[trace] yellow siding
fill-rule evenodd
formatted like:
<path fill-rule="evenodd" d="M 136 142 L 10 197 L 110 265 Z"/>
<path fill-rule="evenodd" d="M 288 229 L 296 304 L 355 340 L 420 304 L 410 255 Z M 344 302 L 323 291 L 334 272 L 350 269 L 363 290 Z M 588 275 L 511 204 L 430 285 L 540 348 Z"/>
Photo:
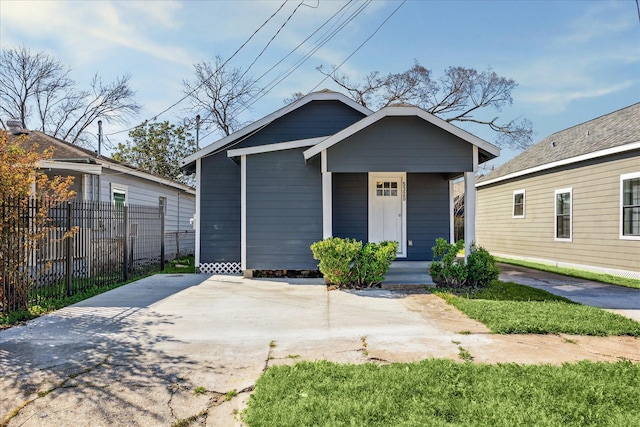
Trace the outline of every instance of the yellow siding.
<path fill-rule="evenodd" d="M 584 163 L 582 167 L 570 167 L 479 187 L 477 195 L 477 219 L 476 242 L 491 252 L 526 258 L 535 258 L 554 262 L 567 263 L 640 273 L 640 240 L 620 240 L 620 175 L 629 173 L 640 172 L 640 157 L 636 151 L 635 155 L 620 155 L 605 162 L 590 161 Z M 572 242 L 555 241 L 554 215 L 555 189 L 572 188 Z M 525 189 L 525 218 L 512 218 L 513 191 Z"/>

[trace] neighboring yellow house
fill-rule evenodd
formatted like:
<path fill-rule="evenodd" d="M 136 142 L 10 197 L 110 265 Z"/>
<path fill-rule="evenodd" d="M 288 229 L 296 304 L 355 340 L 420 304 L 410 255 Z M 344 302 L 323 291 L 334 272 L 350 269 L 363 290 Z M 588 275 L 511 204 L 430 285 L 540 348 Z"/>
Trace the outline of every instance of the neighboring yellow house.
<path fill-rule="evenodd" d="M 640 102 L 633 105 L 551 135 L 477 181 L 477 205 L 476 242 L 495 255 L 583 269 L 640 279 Z"/>

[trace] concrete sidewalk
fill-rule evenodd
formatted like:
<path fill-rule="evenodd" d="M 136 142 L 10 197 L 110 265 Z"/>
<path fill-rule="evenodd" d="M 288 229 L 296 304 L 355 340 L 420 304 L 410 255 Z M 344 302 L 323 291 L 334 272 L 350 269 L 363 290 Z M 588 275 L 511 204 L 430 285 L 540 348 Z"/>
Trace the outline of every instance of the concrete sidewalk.
<path fill-rule="evenodd" d="M 0 425 L 17 426 L 171 426 L 180 421 L 185 425 L 241 426 L 237 413 L 242 410 L 257 379 L 268 366 L 308 360 L 326 360 L 355 363 L 381 363 L 415 361 L 431 357 L 458 359 L 463 348 L 478 362 L 557 363 L 581 360 L 640 360 L 637 337 L 581 337 L 568 340 L 561 336 L 500 336 L 489 334 L 487 328 L 463 315 L 436 296 L 413 290 L 328 291 L 325 285 L 306 280 L 278 281 L 195 275 L 155 275 L 0 332 Z"/>
<path fill-rule="evenodd" d="M 507 264 L 500 264 L 501 271 L 500 280 L 513 282 L 545 290 L 551 293 L 565 297 L 579 303 L 609 310 L 636 320 L 640 322 L 640 289 L 629 288 L 581 279 Z"/>

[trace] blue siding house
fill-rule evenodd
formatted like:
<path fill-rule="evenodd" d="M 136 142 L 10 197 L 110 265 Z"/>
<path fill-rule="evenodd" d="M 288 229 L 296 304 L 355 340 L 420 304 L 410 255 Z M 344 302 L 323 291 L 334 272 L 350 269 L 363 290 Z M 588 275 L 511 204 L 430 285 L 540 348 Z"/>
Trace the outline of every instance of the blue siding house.
<path fill-rule="evenodd" d="M 465 229 L 467 242 L 475 241 L 475 175 L 478 165 L 499 155 L 498 148 L 416 107 L 404 105 L 392 106 L 373 112 L 340 93 L 324 90 L 306 96 L 185 158 L 182 163 L 183 170 L 196 174 L 196 261 L 199 271 L 215 273 L 244 273 L 250 277 L 253 270 L 317 270 L 309 245 L 329 236 L 350 237 L 365 241 L 395 240 L 399 242 L 398 259 L 408 261 L 429 261 L 432 256 L 431 249 L 437 237 L 453 238 L 453 181 L 464 178 L 467 201 Z"/>

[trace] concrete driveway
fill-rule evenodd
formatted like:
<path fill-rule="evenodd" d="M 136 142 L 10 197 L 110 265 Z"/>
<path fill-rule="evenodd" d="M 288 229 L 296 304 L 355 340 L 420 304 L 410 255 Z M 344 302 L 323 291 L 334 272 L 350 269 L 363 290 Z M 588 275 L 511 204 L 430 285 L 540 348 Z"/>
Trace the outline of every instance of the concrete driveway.
<path fill-rule="evenodd" d="M 513 282 L 542 289 L 557 295 L 562 296 L 582 304 L 602 308 L 631 318 L 640 322 L 640 289 L 630 288 L 585 280 L 513 265 L 500 264 L 501 271 L 500 280 Z"/>
<path fill-rule="evenodd" d="M 317 281 L 271 281 L 225 276 L 183 275 L 157 275 L 130 284 L 18 326 L 0 332 L 0 426 L 172 426 L 182 420 L 183 425 L 223 426 L 242 425 L 236 413 L 243 408 L 258 377 L 270 365 L 322 359 L 351 363 L 412 361 L 432 357 L 458 358 L 463 348 L 481 362 L 556 363 L 586 359 L 599 360 L 638 359 L 638 339 L 629 337 L 566 339 L 560 336 L 492 336 L 483 325 L 469 319 L 431 294 L 384 290 L 360 292 L 329 291 Z"/>

